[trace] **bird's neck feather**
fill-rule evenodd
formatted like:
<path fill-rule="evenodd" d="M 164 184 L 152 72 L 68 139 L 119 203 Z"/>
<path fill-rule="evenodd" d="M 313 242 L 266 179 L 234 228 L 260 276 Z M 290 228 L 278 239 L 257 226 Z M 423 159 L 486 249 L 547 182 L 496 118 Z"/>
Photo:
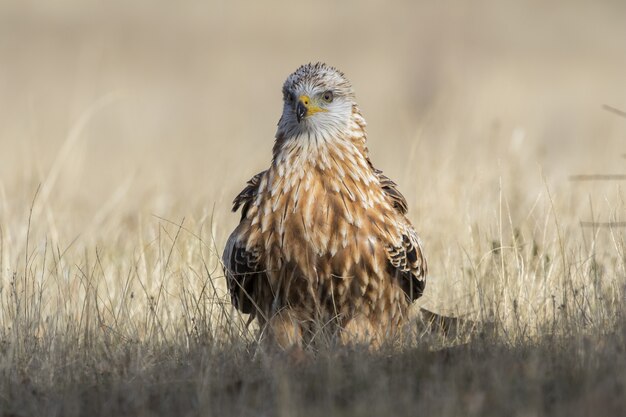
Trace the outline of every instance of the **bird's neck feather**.
<path fill-rule="evenodd" d="M 337 158 L 344 159 L 344 157 L 369 160 L 369 156 L 366 141 L 366 123 L 355 104 L 348 122 L 342 129 L 323 131 L 307 130 L 288 135 L 279 128 L 273 150 L 272 166 L 278 169 L 280 165 L 287 164 L 296 169 L 319 167 L 323 169 L 329 164 L 328 158 Z"/>

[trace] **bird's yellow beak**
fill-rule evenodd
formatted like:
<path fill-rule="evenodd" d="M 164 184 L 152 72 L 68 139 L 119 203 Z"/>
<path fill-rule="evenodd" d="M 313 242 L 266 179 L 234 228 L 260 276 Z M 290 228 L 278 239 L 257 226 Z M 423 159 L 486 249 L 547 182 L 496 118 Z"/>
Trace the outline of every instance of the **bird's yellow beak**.
<path fill-rule="evenodd" d="M 308 95 L 301 95 L 298 99 L 296 106 L 296 115 L 298 123 L 304 118 L 319 112 L 327 112 L 328 110 L 322 108 L 314 104 L 311 100 Z"/>

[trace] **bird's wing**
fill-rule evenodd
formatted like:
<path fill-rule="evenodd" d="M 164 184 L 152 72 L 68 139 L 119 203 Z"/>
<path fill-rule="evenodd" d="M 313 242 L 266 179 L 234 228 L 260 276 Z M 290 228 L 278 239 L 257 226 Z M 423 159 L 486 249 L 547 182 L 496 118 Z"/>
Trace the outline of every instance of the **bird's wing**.
<path fill-rule="evenodd" d="M 421 296 L 424 290 L 427 270 L 426 260 L 424 256 L 421 242 L 412 226 L 406 217 L 408 210 L 408 205 L 405 198 L 397 188 L 397 184 L 377 169 L 372 167 L 385 194 L 398 214 L 400 233 L 400 239 L 387 245 L 388 265 L 389 271 L 393 276 L 397 277 L 402 288 L 412 302 Z"/>
<path fill-rule="evenodd" d="M 259 310 L 255 299 L 256 289 L 260 280 L 266 279 L 263 271 L 260 265 L 260 252 L 257 247 L 249 251 L 245 246 L 245 234 L 238 233 L 237 229 L 231 235 L 226 245 L 223 256 L 224 270 L 227 280 L 227 285 L 230 293 L 232 304 L 238 309 L 244 313 L 249 314 L 254 314 Z"/>
<path fill-rule="evenodd" d="M 265 171 L 256 175 L 249 181 L 244 189 L 233 201 L 233 211 L 237 211 L 242 206 L 242 215 L 240 223 L 228 240 L 222 257 L 228 287 L 233 305 L 243 313 L 254 314 L 259 311 L 255 298 L 255 293 L 261 281 L 266 281 L 266 276 L 261 263 L 262 254 L 260 247 L 250 240 L 251 230 L 250 222 L 247 218 L 247 214 L 257 195 L 261 178 Z"/>
<path fill-rule="evenodd" d="M 242 213 L 241 220 L 245 219 L 250 206 L 253 202 L 257 195 L 259 187 L 260 182 L 262 177 L 267 171 L 262 171 L 251 178 L 247 183 L 246 187 L 237 195 L 233 201 L 232 211 L 235 212 L 242 206 Z"/>
<path fill-rule="evenodd" d="M 377 176 L 381 186 L 386 196 L 390 199 L 393 206 L 399 212 L 404 215 L 408 212 L 408 206 L 405 198 L 397 188 L 397 184 L 385 175 L 384 175 L 382 171 L 372 167 L 376 176 Z"/>
<path fill-rule="evenodd" d="M 418 299 L 423 293 L 426 282 L 427 265 L 426 260 L 423 254 L 421 242 L 413 228 L 407 221 L 402 230 L 401 237 L 398 241 L 386 246 L 387 258 L 388 262 L 387 266 L 390 274 L 398 279 L 400 286 L 411 301 Z"/>

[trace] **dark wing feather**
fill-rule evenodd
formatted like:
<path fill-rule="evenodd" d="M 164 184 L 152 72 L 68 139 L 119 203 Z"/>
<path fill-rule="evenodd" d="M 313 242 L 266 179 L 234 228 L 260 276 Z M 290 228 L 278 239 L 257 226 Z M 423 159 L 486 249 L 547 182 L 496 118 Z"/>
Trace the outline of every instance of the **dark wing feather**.
<path fill-rule="evenodd" d="M 406 214 L 408 211 L 408 206 L 405 198 L 400 192 L 397 188 L 397 184 L 389 178 L 382 173 L 382 171 L 372 167 L 376 176 L 378 177 L 381 186 L 386 195 L 390 198 L 393 206 L 396 209 L 402 214 Z"/>
<path fill-rule="evenodd" d="M 237 195 L 233 201 L 232 211 L 235 212 L 242 206 L 242 213 L 241 220 L 245 219 L 247 213 L 250 206 L 253 202 L 257 195 L 260 182 L 262 177 L 267 171 L 262 171 L 254 176 L 247 182 L 247 186 Z"/>
<path fill-rule="evenodd" d="M 424 257 L 419 239 L 410 225 L 402 237 L 402 241 L 396 245 L 391 245 L 387 247 L 389 273 L 397 278 L 401 287 L 409 299 L 413 301 L 419 298 L 423 293 L 426 281 L 427 265 Z"/>
<path fill-rule="evenodd" d="M 403 218 L 406 222 L 405 230 L 402 234 L 401 241 L 393 245 L 387 247 L 388 262 L 387 266 L 390 274 L 398 279 L 401 287 L 409 299 L 413 301 L 420 297 L 423 293 L 425 286 L 425 280 L 427 269 L 426 261 L 424 256 L 419 238 L 406 218 L 404 217 L 408 211 L 408 205 L 405 198 L 397 188 L 397 184 L 373 166 L 370 161 L 370 165 L 378 179 L 381 186 L 386 195 L 391 201 L 392 205 Z"/>
<path fill-rule="evenodd" d="M 255 302 L 255 291 L 259 284 L 267 279 L 261 264 L 261 253 L 258 247 L 249 248 L 249 225 L 246 221 L 247 212 L 257 196 L 260 182 L 265 170 L 249 180 L 246 186 L 233 201 L 233 211 L 237 211 L 242 206 L 242 214 L 240 224 L 228 239 L 223 256 L 224 271 L 227 279 L 227 284 L 233 305 L 244 313 L 253 314 L 259 311 Z"/>
<path fill-rule="evenodd" d="M 234 232 L 230 237 L 224 252 L 223 258 L 224 268 L 227 280 L 227 284 L 233 305 L 242 312 L 248 314 L 252 314 L 256 313 L 258 309 L 255 300 L 255 291 L 260 281 L 266 279 L 265 274 L 261 269 L 260 264 L 260 254 L 258 250 L 254 249 L 250 251 L 241 245 L 241 240 Z"/>

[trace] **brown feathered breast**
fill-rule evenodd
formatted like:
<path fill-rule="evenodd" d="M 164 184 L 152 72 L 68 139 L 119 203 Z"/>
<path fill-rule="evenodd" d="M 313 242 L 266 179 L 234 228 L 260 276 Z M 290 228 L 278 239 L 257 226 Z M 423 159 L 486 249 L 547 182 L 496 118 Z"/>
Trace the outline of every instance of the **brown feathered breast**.
<path fill-rule="evenodd" d="M 313 142 L 313 138 L 277 138 L 272 165 L 269 169 L 254 176 L 234 201 L 233 210 L 242 209 L 241 222 L 229 238 L 224 254 L 224 263 L 233 304 L 241 311 L 259 319 L 262 326 L 268 324 L 281 345 L 300 344 L 309 340 L 314 332 L 311 323 L 333 324 L 342 334 L 342 340 L 363 339 L 378 341 L 391 334 L 405 321 L 409 304 L 421 295 L 425 284 L 426 264 L 419 239 L 406 216 L 407 204 L 395 183 L 371 165 L 365 143 L 364 121 L 355 105 L 350 134 L 340 140 Z"/>

